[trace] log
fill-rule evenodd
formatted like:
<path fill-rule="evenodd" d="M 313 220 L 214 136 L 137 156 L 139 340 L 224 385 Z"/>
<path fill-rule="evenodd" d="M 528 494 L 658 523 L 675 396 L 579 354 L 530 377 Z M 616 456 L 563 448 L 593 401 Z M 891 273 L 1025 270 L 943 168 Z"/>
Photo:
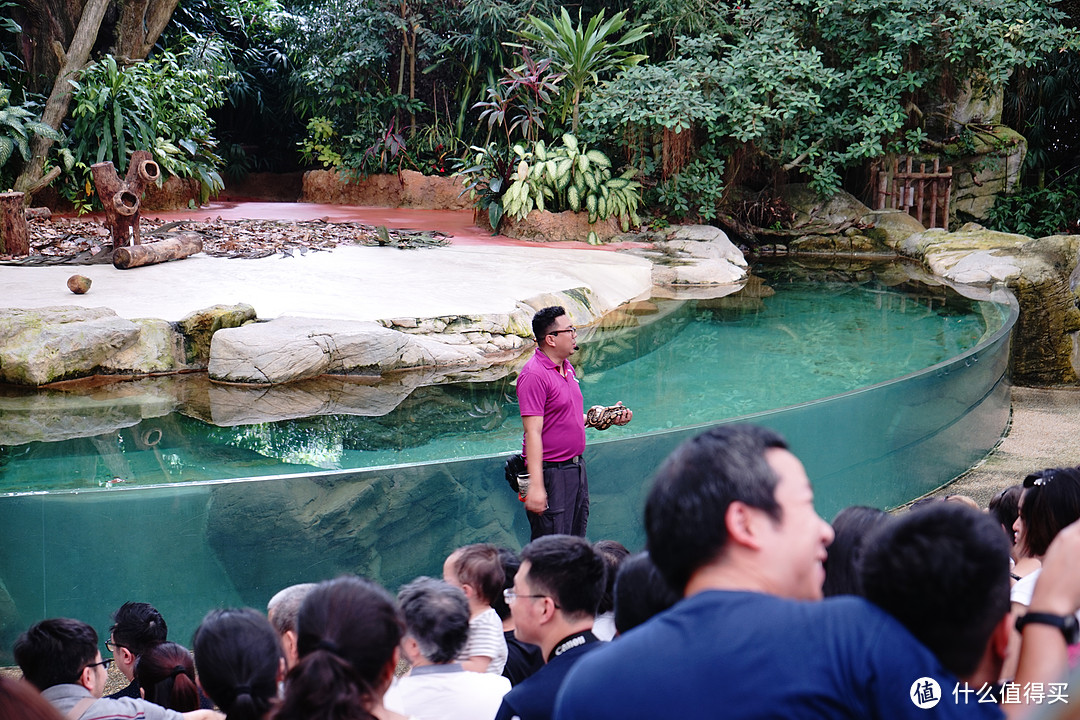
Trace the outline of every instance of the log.
<path fill-rule="evenodd" d="M 29 242 L 27 225 L 23 203 L 25 193 L 19 192 L 0 193 L 0 253 L 16 256 L 24 256 L 29 255 Z"/>
<path fill-rule="evenodd" d="M 95 188 L 106 213 L 105 227 L 110 230 L 114 248 L 141 244 L 139 213 L 142 195 L 147 185 L 157 181 L 161 170 L 148 151 L 140 150 L 132 153 L 126 178 L 121 182 L 112 163 L 108 161 L 94 164 L 91 168 Z"/>
<path fill-rule="evenodd" d="M 127 269 L 151 264 L 155 264 L 183 258 L 202 251 L 202 237 L 196 233 L 183 233 L 177 237 L 139 245 L 115 248 L 113 254 L 113 265 L 119 269 Z"/>

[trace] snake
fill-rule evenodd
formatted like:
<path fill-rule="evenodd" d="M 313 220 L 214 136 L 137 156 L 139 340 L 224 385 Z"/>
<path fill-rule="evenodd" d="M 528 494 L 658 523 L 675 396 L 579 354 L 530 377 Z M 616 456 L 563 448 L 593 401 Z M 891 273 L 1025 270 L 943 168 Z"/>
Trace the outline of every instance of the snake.
<path fill-rule="evenodd" d="M 605 430 L 612 426 L 615 420 L 620 416 L 623 411 L 629 409 L 622 405 L 607 406 L 597 405 L 591 407 L 586 414 L 586 426 L 595 428 L 598 430 Z"/>

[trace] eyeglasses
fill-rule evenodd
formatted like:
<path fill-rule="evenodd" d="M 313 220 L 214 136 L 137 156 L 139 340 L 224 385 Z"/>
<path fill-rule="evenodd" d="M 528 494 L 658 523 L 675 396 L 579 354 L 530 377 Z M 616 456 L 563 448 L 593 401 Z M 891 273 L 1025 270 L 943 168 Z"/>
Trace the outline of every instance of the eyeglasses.
<path fill-rule="evenodd" d="M 111 640 L 107 640 L 105 643 L 106 648 L 111 652 L 115 653 L 118 648 L 123 648 L 127 649 L 126 646 L 121 646 L 123 645 L 118 644 Z"/>
<path fill-rule="evenodd" d="M 570 327 L 563 329 L 549 332 L 548 335 L 558 336 L 561 333 L 570 333 L 573 335 L 577 335 L 577 328 L 571 325 Z"/>
<path fill-rule="evenodd" d="M 504 600 L 508 605 L 513 603 L 518 598 L 550 598 L 550 596 L 541 594 L 532 594 L 526 595 L 517 593 L 511 589 L 503 589 L 503 596 Z M 561 609 L 559 605 L 553 599 L 553 603 L 557 609 Z"/>
<path fill-rule="evenodd" d="M 88 668 L 98 666 L 102 666 L 107 672 L 115 660 L 112 658 L 108 658 L 110 659 L 105 659 L 99 662 L 89 663 L 84 667 Z"/>

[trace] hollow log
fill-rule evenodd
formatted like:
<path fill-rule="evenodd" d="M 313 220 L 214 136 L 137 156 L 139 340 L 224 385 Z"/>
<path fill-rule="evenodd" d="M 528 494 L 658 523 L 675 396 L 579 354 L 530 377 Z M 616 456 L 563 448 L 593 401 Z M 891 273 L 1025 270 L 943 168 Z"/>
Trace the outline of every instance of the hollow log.
<path fill-rule="evenodd" d="M 125 179 L 121 181 L 112 163 L 108 161 L 91 165 L 93 182 L 106 214 L 105 227 L 110 230 L 114 248 L 141 244 L 139 217 L 141 197 L 147 185 L 157 180 L 161 171 L 149 152 L 141 150 L 133 152 Z"/>
<path fill-rule="evenodd" d="M 23 203 L 25 193 L 19 192 L 0 193 L 0 254 L 6 254 L 16 256 L 25 256 L 29 254 L 29 242 L 27 225 Z"/>
<path fill-rule="evenodd" d="M 176 237 L 144 244 L 115 248 L 113 255 L 113 265 L 119 269 L 127 269 L 151 264 L 155 264 L 183 258 L 202 251 L 202 237 L 196 233 L 183 233 Z"/>

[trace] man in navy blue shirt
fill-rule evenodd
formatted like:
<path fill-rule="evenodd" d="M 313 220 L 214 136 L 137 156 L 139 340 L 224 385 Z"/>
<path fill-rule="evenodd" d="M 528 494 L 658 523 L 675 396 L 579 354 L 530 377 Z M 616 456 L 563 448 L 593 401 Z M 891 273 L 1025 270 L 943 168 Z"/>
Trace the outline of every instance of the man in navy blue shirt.
<path fill-rule="evenodd" d="M 658 470 L 644 510 L 648 547 L 654 563 L 673 587 L 681 589 L 684 600 L 580 661 L 561 689 L 554 716 L 558 720 L 629 720 L 635 718 L 893 718 L 1001 718 L 997 705 L 961 705 L 952 696 L 958 680 L 909 631 L 885 612 L 861 598 L 845 597 L 821 601 L 825 554 L 834 532 L 814 511 L 812 491 L 804 469 L 777 433 L 751 425 L 714 428 L 682 444 Z"/>
<path fill-rule="evenodd" d="M 601 645 L 591 631 L 597 608 L 604 591 L 606 567 L 602 558 L 589 542 L 580 537 L 565 535 L 548 535 L 532 541 L 521 552 L 521 565 L 515 576 L 514 585 L 504 593 L 515 623 L 515 633 L 522 641 L 540 646 L 546 665 L 504 695 L 496 720 L 549 720 L 552 716 L 557 692 L 572 667 L 583 657 Z"/>

